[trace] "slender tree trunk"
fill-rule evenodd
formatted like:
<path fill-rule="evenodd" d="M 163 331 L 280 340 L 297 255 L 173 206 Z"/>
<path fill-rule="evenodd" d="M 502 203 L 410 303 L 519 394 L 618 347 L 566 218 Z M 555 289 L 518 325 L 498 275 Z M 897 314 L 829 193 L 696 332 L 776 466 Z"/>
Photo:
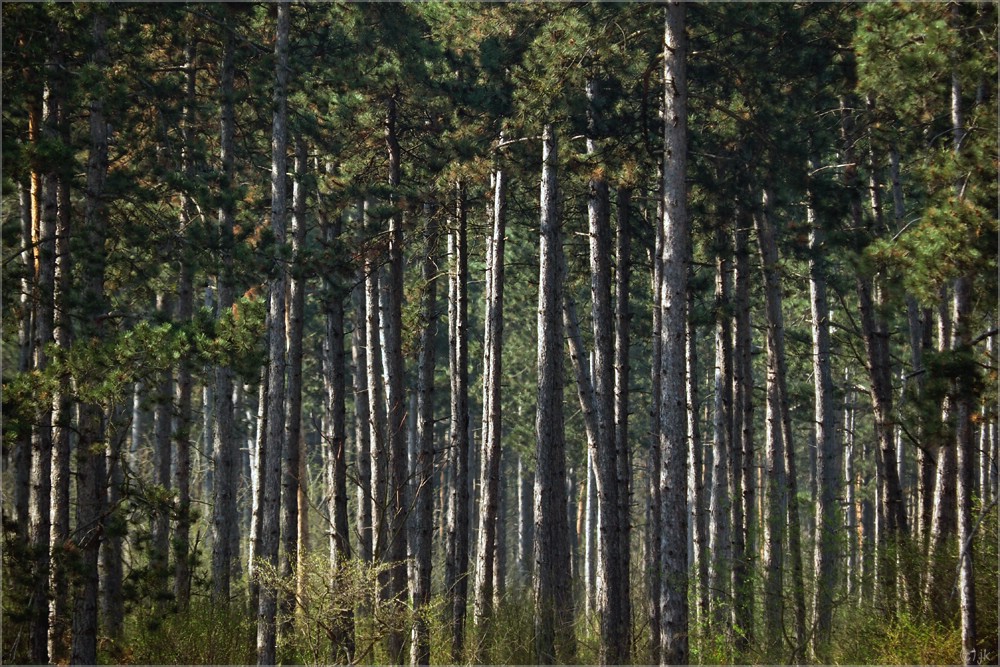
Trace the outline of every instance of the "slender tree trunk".
<path fill-rule="evenodd" d="M 426 221 L 427 227 L 426 234 L 427 246 L 422 268 L 424 288 L 421 305 L 423 324 L 418 362 L 417 395 L 417 454 L 415 479 L 413 548 L 414 576 L 411 582 L 411 597 L 415 615 L 411 640 L 411 663 L 415 665 L 430 665 L 430 628 L 427 607 L 431 599 L 433 511 L 434 435 L 434 382 L 438 320 L 437 286 L 438 280 L 438 225 L 434 212 L 427 210 Z"/>
<path fill-rule="evenodd" d="M 661 526 L 660 477 L 661 473 L 660 440 L 660 422 L 662 343 L 662 309 L 663 225 L 659 223 L 663 217 L 662 174 L 661 172 L 656 191 L 657 195 L 656 220 L 654 224 L 654 244 L 651 261 L 652 324 L 650 426 L 648 453 L 647 489 L 648 493 L 646 543 L 647 608 L 650 619 L 650 635 L 649 658 L 650 664 L 660 664 L 660 649 L 662 562 L 660 542 Z M 662 172 L 662 163 L 658 169 Z"/>
<path fill-rule="evenodd" d="M 406 585 L 406 514 L 407 464 L 406 421 L 407 403 L 403 387 L 404 371 L 402 344 L 402 306 L 404 283 L 403 244 L 403 221 L 401 212 L 397 211 L 389 217 L 388 258 L 388 307 L 386 316 L 384 360 L 387 377 L 389 475 L 388 479 L 389 507 L 389 527 L 388 559 L 393 564 L 390 570 L 390 598 L 400 605 L 404 604 Z M 400 150 L 397 132 L 397 101 L 394 95 L 390 98 L 387 112 L 385 133 L 389 162 L 389 182 L 393 207 L 399 205 L 400 163 Z M 393 660 L 401 662 L 403 657 L 404 639 L 402 631 L 396 630 L 389 635 L 389 652 Z"/>
<path fill-rule="evenodd" d="M 283 450 L 281 476 L 281 537 L 280 576 L 287 581 L 291 580 L 298 557 L 299 487 L 305 482 L 298 477 L 302 457 L 302 397 L 303 338 L 305 295 L 308 279 L 304 262 L 306 227 L 306 172 L 308 168 L 308 147 L 300 135 L 294 138 L 294 172 L 291 208 L 291 268 L 288 281 L 288 299 L 286 315 L 286 336 L 288 377 L 286 390 L 285 441 Z M 281 629 L 282 635 L 291 632 L 296 603 L 291 588 L 279 601 L 284 620 Z"/>
<path fill-rule="evenodd" d="M 77 527 L 74 540 L 79 578 L 74 605 L 70 664 L 96 664 L 99 578 L 98 559 L 103 526 L 104 467 L 105 451 L 99 444 L 103 442 L 103 414 L 99 405 L 87 403 L 80 406 L 79 441 L 77 449 Z M 85 276 L 80 303 L 85 305 L 81 325 L 81 334 L 87 338 L 103 336 L 101 315 L 106 307 L 104 284 L 106 260 L 104 251 L 107 213 L 104 190 L 108 169 L 108 126 L 104 113 L 102 92 L 96 91 L 90 99 L 90 151 L 88 156 L 83 241 L 91 251 L 81 255 L 81 275 Z M 109 19 L 104 9 L 96 9 L 93 14 L 91 62 L 100 72 L 108 62 L 107 27 Z"/>
<path fill-rule="evenodd" d="M 26 183 L 19 183 L 18 188 L 21 219 L 21 246 L 20 259 L 22 272 L 18 305 L 18 373 L 30 373 L 34 356 L 34 314 L 33 301 L 35 277 L 36 273 L 34 260 L 32 231 L 33 223 L 32 199 L 30 185 Z M 29 536 L 30 483 L 32 460 L 32 434 L 29 422 L 26 418 L 18 430 L 14 456 L 14 506 L 19 536 Z M 36 112 L 32 110 L 29 114 L 29 126 L 37 124 Z"/>
<path fill-rule="evenodd" d="M 552 664 L 559 658 L 571 663 L 575 650 L 572 640 L 572 591 L 569 578 L 571 563 L 567 509 L 565 442 L 563 428 L 562 381 L 563 373 L 563 334 L 560 313 L 563 301 L 561 247 L 561 224 L 558 208 L 558 147 L 555 129 L 550 123 L 543 127 L 541 197 L 539 299 L 537 337 L 538 382 L 536 424 L 536 485 L 535 506 L 536 528 L 534 546 L 535 573 L 533 585 L 534 599 L 535 657 L 538 664 Z"/>
<path fill-rule="evenodd" d="M 281 463 L 285 444 L 286 335 L 285 330 L 287 269 L 282 267 L 268 283 L 268 337 L 267 448 L 261 469 L 263 496 L 261 511 L 261 565 L 276 571 L 278 566 L 280 526 Z M 286 243 L 287 192 L 286 176 L 287 170 L 288 117 L 287 98 L 290 9 L 289 2 L 278 2 L 275 49 L 275 80 L 273 94 L 273 119 L 271 141 L 272 154 L 271 175 L 271 229 L 279 248 Z M 262 586 L 259 599 L 257 633 L 257 658 L 259 666 L 276 664 L 276 634 L 277 592 L 273 586 Z"/>
<path fill-rule="evenodd" d="M 153 418 L 153 484 L 164 491 L 158 503 L 153 506 L 151 535 L 150 568 L 156 593 L 154 602 L 159 613 L 165 613 L 171 595 L 169 563 L 170 549 L 170 522 L 173 498 L 171 469 L 172 459 L 172 420 L 174 408 L 174 384 L 172 370 L 168 369 L 160 372 L 157 380 Z M 163 291 L 156 295 L 156 309 L 158 317 L 165 321 L 171 320 L 173 307 L 170 297 Z"/>
<path fill-rule="evenodd" d="M 664 59 L 664 76 L 663 257 L 660 303 L 662 322 L 660 425 L 661 474 L 660 479 L 662 572 L 661 589 L 661 649 L 660 660 L 662 664 L 686 664 L 689 660 L 687 592 L 688 588 L 686 487 L 688 466 L 685 415 L 685 349 L 689 232 L 686 203 L 687 107 L 685 5 L 670 2 L 665 8 Z"/>
<path fill-rule="evenodd" d="M 504 257 L 506 226 L 506 174 L 501 168 L 493 172 L 492 231 L 487 243 L 483 360 L 483 414 L 482 423 L 483 451 L 480 482 L 482 498 L 479 521 L 475 594 L 475 620 L 478 632 L 477 646 L 485 647 L 485 641 L 493 611 L 492 606 L 496 591 L 493 586 L 496 573 L 495 555 L 498 548 L 498 528 L 500 524 L 500 477 L 502 422 L 501 386 L 502 380 Z M 480 663 L 488 664 L 491 660 L 483 648 L 477 657 Z"/>
<path fill-rule="evenodd" d="M 249 529 L 248 570 L 250 598 L 249 610 L 254 614 L 258 609 L 260 600 L 259 595 L 260 586 L 258 573 L 261 551 L 264 467 L 267 455 L 268 419 L 269 364 L 263 364 L 258 390 L 255 440 L 249 444 L 252 450 L 249 459 L 251 499 L 251 517 Z M 267 318 L 265 318 L 265 331 L 268 326 Z"/>
<path fill-rule="evenodd" d="M 329 488 L 328 509 L 332 524 L 329 543 L 330 553 L 331 580 L 335 582 L 342 576 L 343 569 L 352 556 L 348 520 L 346 391 L 346 364 L 344 344 L 344 288 L 333 278 L 327 276 L 324 280 L 325 333 L 323 343 L 326 427 L 324 436 L 329 448 L 329 456 L 325 463 L 328 472 Z M 331 633 L 331 662 L 350 662 L 355 656 L 355 640 L 354 609 L 349 608 L 338 611 L 333 621 L 335 630 Z M 324 210 L 320 208 L 320 221 L 324 244 L 330 253 L 339 250 L 342 225 L 339 216 L 329 221 Z M 367 436 L 367 415 L 361 423 L 362 414 L 355 414 L 360 424 L 359 429 Z M 300 522 L 305 507 L 300 505 Z M 300 476 L 300 490 L 305 479 Z M 356 383 L 360 376 L 356 371 Z M 305 546 L 300 543 L 300 550 Z"/>
<path fill-rule="evenodd" d="M 517 467 L 518 491 L 518 525 L 517 556 L 519 580 L 521 586 L 526 587 L 530 585 L 533 569 L 533 542 L 534 528 L 533 511 L 534 486 L 531 473 L 526 469 L 523 455 L 519 455 Z"/>
<path fill-rule="evenodd" d="M 51 548 L 50 579 L 52 600 L 49 606 L 49 660 L 53 662 L 65 660 L 67 651 L 67 590 L 65 564 L 60 545 L 65 545 L 69 537 L 70 468 L 72 424 L 74 406 L 70 396 L 71 390 L 68 374 L 61 377 L 59 392 L 53 403 L 53 444 L 51 466 L 50 544 Z M 68 350 L 73 342 L 71 296 L 72 284 L 72 256 L 71 247 L 72 229 L 71 176 L 63 170 L 57 183 L 58 216 L 56 232 L 56 266 L 54 296 L 56 309 L 54 335 L 55 343 L 63 350 Z M 109 636 L 116 637 L 119 627 L 118 620 L 124 613 L 122 599 L 118 599 L 112 604 L 106 619 Z M 62 105 L 59 110 L 60 135 L 65 146 L 70 144 L 70 123 L 68 110 Z M 116 544 L 111 548 L 120 548 L 121 536 L 112 534 L 108 538 Z M 119 573 L 120 567 L 111 572 L 112 578 Z M 109 588 L 114 591 L 114 581 Z"/>
<path fill-rule="evenodd" d="M 29 655 L 34 663 L 48 663 L 48 608 L 46 591 L 50 570 L 51 505 L 52 485 L 53 411 L 50 403 L 40 411 L 32 434 L 30 458 L 30 503 L 23 505 L 23 479 L 16 482 L 15 489 L 22 490 L 15 497 L 15 514 L 22 537 L 26 536 L 35 554 L 30 609 Z M 34 350 L 34 371 L 41 372 L 48 367 L 48 347 L 54 342 L 55 308 L 57 201 L 57 175 L 51 165 L 45 165 L 45 173 L 41 179 L 41 199 L 43 204 L 35 243 L 37 256 L 34 302 L 35 307 Z M 56 139 L 59 94 L 49 81 L 43 94 L 42 137 L 48 142 Z M 24 509 L 28 510 L 27 517 L 23 516 Z"/>
<path fill-rule="evenodd" d="M 449 230 L 449 252 L 452 267 L 449 278 L 449 371 L 451 379 L 450 456 L 451 482 L 448 505 L 447 537 L 445 569 L 445 587 L 448 597 L 446 611 L 451 638 L 451 660 L 456 663 L 462 660 L 468 585 L 469 549 L 469 459 L 468 346 L 467 332 L 468 312 L 468 271 L 465 199 L 464 189 L 460 183 L 455 187 L 456 205 L 452 229 Z"/>
<path fill-rule="evenodd" d="M 224 364 L 215 368 L 215 411 L 216 421 L 214 451 L 214 473 L 212 526 L 213 542 L 211 574 L 213 601 L 227 603 L 231 599 L 232 564 L 239 561 L 239 554 L 232 551 L 233 534 L 238 532 L 237 512 L 238 448 L 235 431 L 235 408 L 233 402 L 234 372 L 230 366 Z M 234 228 L 235 208 L 233 194 L 235 168 L 234 151 L 235 120 L 234 115 L 234 39 L 231 26 L 223 24 L 223 54 L 219 95 L 221 103 L 220 139 L 221 191 L 218 228 L 221 263 L 218 280 L 218 310 L 220 318 L 225 317 L 234 306 Z"/>
<path fill-rule="evenodd" d="M 755 568 L 756 541 L 754 420 L 753 410 L 752 332 L 750 318 L 750 285 L 751 275 L 748 236 L 753 223 L 746 205 L 741 205 L 736 219 L 735 240 L 734 314 L 735 326 L 733 376 L 734 389 L 733 452 L 739 451 L 739 470 L 734 464 L 732 471 L 739 479 L 739 484 L 733 488 L 742 492 L 741 497 L 734 492 L 734 535 L 733 558 L 734 624 L 736 630 L 736 646 L 738 651 L 745 652 L 754 641 L 754 590 L 751 575 Z M 741 516 L 737 517 L 735 507 L 741 505 Z"/>
<path fill-rule="evenodd" d="M 784 396 L 783 322 L 781 310 L 781 289 L 777 263 L 778 255 L 774 231 L 765 211 L 759 211 L 754 215 L 765 283 L 767 371 L 766 396 L 766 435 L 765 470 L 767 479 L 766 500 L 766 516 L 764 524 L 764 612 L 765 640 L 769 648 L 776 649 L 781 643 L 784 609 L 784 550 L 788 485 L 784 451 L 786 444 L 783 436 L 781 403 Z"/>
<path fill-rule="evenodd" d="M 354 312 L 354 325 L 351 339 L 352 348 L 356 459 L 357 470 L 356 525 L 359 538 L 359 558 L 368 564 L 373 560 L 373 529 L 371 479 L 371 409 L 367 378 L 369 359 L 367 352 L 367 323 L 366 288 L 368 269 L 363 265 L 358 272 L 356 283 L 351 295 Z"/>
<path fill-rule="evenodd" d="M 825 252 L 825 221 L 818 218 L 817 193 L 812 188 L 807 214 L 810 226 L 809 246 L 810 300 L 812 324 L 812 342 L 814 393 L 814 419 L 815 423 L 818 499 L 815 512 L 817 533 L 814 558 L 816 586 L 814 599 L 812 657 L 819 662 L 829 662 L 829 645 L 832 638 L 833 607 L 838 577 L 837 569 L 840 519 L 837 502 L 839 468 L 837 457 L 831 364 L 829 305 L 827 300 Z M 812 159 L 809 171 L 818 169 L 818 160 Z"/>
<path fill-rule="evenodd" d="M 620 655 L 622 665 L 631 662 L 632 607 L 631 602 L 631 479 L 632 461 L 628 432 L 630 365 L 629 361 L 630 339 L 630 301 L 629 296 L 631 265 L 631 230 L 629 221 L 631 205 L 631 190 L 621 186 L 617 191 L 617 220 L 615 244 L 615 284 L 614 394 L 615 449 L 618 496 L 618 526 L 620 534 L 618 538 L 619 553 L 615 557 L 621 560 L 618 567 L 626 582 L 617 588 L 620 597 L 621 616 L 625 623 L 622 630 L 624 654 Z"/>
<path fill-rule="evenodd" d="M 719 632 L 727 626 L 730 618 L 732 542 L 731 520 L 732 500 L 730 475 L 737 471 L 730 469 L 730 453 L 732 445 L 732 334 L 730 317 L 731 281 L 730 250 L 727 229 L 720 227 L 716 233 L 715 320 L 715 374 L 713 440 L 713 453 L 714 471 L 712 479 L 709 542 L 709 589 L 711 593 L 711 614 L 709 622 Z"/>
<path fill-rule="evenodd" d="M 695 613 L 699 622 L 707 619 L 709 611 L 709 572 L 710 550 L 709 527 L 709 506 L 705 491 L 711 484 L 710 480 L 712 449 L 704 447 L 699 412 L 702 403 L 699 382 L 698 333 L 695 318 L 689 317 L 686 324 L 686 339 L 685 344 L 687 448 L 690 465 L 687 472 L 687 487 L 686 492 L 688 523 L 686 539 L 690 570 L 694 575 L 692 593 L 696 603 Z M 687 306 L 689 313 L 694 311 L 695 293 L 690 289 L 687 294 Z M 688 281 L 693 278 L 693 267 L 688 268 Z"/>
<path fill-rule="evenodd" d="M 850 383 L 850 370 L 845 370 L 844 385 L 847 389 L 844 397 L 843 416 L 843 433 L 842 437 L 844 457 L 843 480 L 845 492 L 845 518 L 844 523 L 847 532 L 846 547 L 847 554 L 845 571 L 846 595 L 849 600 L 854 598 L 858 589 L 859 556 L 858 551 L 858 507 L 856 494 L 854 419 L 855 411 L 854 407 L 855 395 Z"/>
<path fill-rule="evenodd" d="M 370 488 L 365 491 L 370 499 L 372 550 L 372 560 L 381 561 L 385 558 L 386 542 L 385 516 L 386 504 L 386 466 L 387 458 L 385 448 L 386 408 L 384 397 L 384 385 L 382 365 L 382 350 L 379 336 L 381 315 L 379 300 L 380 282 L 378 262 L 368 257 L 365 262 L 365 323 L 367 374 L 367 395 L 369 404 L 370 454 L 369 465 L 371 473 Z M 368 227 L 369 202 L 365 201 L 364 208 L 365 227 Z"/>
<path fill-rule="evenodd" d="M 175 556 L 174 583 L 173 594 L 179 610 L 186 610 L 189 605 L 191 590 L 192 566 L 190 553 L 191 503 L 190 481 L 191 477 L 191 449 L 193 377 L 190 356 L 184 355 L 178 364 L 175 392 L 176 412 L 173 425 L 173 436 L 176 454 L 174 477 L 174 485 L 177 490 L 177 525 L 172 544 Z M 189 37 L 185 47 L 185 101 L 182 113 L 182 169 L 189 182 L 195 180 L 195 103 L 197 68 L 195 41 Z M 194 309 L 194 259 L 190 250 L 182 250 L 178 281 L 177 321 L 180 326 L 187 326 L 191 321 Z M 190 225 L 194 224 L 196 216 L 195 202 L 190 194 L 183 194 L 181 202 L 181 233 L 190 235 Z"/>

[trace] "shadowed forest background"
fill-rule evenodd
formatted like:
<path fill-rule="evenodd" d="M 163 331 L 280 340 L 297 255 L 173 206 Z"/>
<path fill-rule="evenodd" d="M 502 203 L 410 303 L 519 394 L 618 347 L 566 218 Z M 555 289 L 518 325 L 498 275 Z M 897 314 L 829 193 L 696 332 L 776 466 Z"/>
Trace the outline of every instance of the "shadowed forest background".
<path fill-rule="evenodd" d="M 2 3 L 3 662 L 46 664 L 555 664 L 996 664 L 998 653 L 997 211 L 997 5 L 986 3 L 405 3 L 130 4 Z"/>

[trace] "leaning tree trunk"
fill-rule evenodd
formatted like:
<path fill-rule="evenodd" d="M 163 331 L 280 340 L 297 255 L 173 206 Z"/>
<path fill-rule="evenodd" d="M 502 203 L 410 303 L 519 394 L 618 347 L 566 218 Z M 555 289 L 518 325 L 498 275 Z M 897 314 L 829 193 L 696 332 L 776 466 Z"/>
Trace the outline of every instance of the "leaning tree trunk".
<path fill-rule="evenodd" d="M 430 630 L 426 609 L 431 599 L 433 512 L 434 436 L 434 380 L 438 323 L 437 287 L 438 279 L 438 224 L 433 211 L 428 211 L 426 237 L 427 245 L 422 267 L 424 290 L 421 303 L 422 325 L 418 363 L 417 394 L 417 455 L 414 499 L 413 544 L 414 576 L 410 583 L 411 598 L 414 611 L 414 620 L 411 639 L 411 664 L 416 665 L 430 665 Z"/>
<path fill-rule="evenodd" d="M 468 586 L 469 544 L 469 459 L 468 348 L 468 280 L 467 237 L 464 186 L 459 182 L 455 188 L 455 215 L 452 228 L 449 232 L 449 252 L 452 266 L 449 278 L 449 372 L 451 380 L 450 453 L 451 486 L 449 490 L 445 571 L 445 588 L 448 596 L 446 614 L 451 637 L 451 660 L 456 663 L 461 662 L 464 643 L 464 633 Z"/>
<path fill-rule="evenodd" d="M 663 249 L 660 303 L 662 320 L 661 345 L 660 439 L 661 469 L 660 479 L 662 574 L 661 588 L 660 661 L 664 664 L 685 664 L 689 661 L 687 530 L 686 491 L 688 465 L 685 390 L 685 349 L 689 227 L 686 208 L 687 108 L 685 5 L 670 2 L 665 9 L 664 54 L 664 84 Z"/>
<path fill-rule="evenodd" d="M 563 358 L 562 299 L 561 225 L 558 212 L 558 150 L 555 129 L 550 123 L 543 127 L 543 149 L 540 200 L 541 204 L 539 297 L 537 339 L 538 382 L 536 424 L 536 487 L 535 506 L 536 528 L 534 546 L 535 573 L 533 585 L 534 599 L 535 659 L 540 664 L 552 664 L 559 658 L 571 663 L 575 650 L 572 640 L 572 591 L 570 581 L 570 562 L 567 487 L 562 395 Z"/>
<path fill-rule="evenodd" d="M 102 515 L 105 453 L 103 446 L 103 410 L 99 404 L 85 403 L 80 406 L 79 435 L 77 450 L 77 531 L 74 540 L 79 579 L 74 605 L 70 664 L 97 664 L 98 594 L 99 588 L 98 558 L 103 526 Z M 98 89 L 90 100 L 90 149 L 87 166 L 83 240 L 89 252 L 81 254 L 81 275 L 85 276 L 80 303 L 84 311 L 81 320 L 81 337 L 101 339 L 104 334 L 100 316 L 106 309 L 105 280 L 106 255 L 104 251 L 107 229 L 107 203 L 103 200 L 108 168 L 108 124 L 105 117 L 102 93 Z M 93 50 L 91 61 L 98 70 L 104 69 L 108 60 L 107 29 L 109 18 L 103 8 L 96 8 L 93 14 L 92 40 Z"/>
<path fill-rule="evenodd" d="M 260 462 L 263 494 L 261 513 L 260 566 L 277 571 L 278 561 L 280 522 L 281 462 L 285 436 L 285 399 L 286 345 L 285 322 L 287 269 L 282 266 L 268 283 L 268 389 L 266 397 L 267 432 L 264 460 Z M 278 2 L 277 9 L 273 103 L 271 185 L 271 229 L 278 248 L 286 243 L 287 191 L 287 128 L 288 121 L 287 98 L 290 9 L 288 2 Z M 276 664 L 276 634 L 277 592 L 273 586 L 262 586 L 260 591 L 257 624 L 257 658 L 259 666 Z"/>
<path fill-rule="evenodd" d="M 477 658 L 484 665 L 491 661 L 485 650 L 485 641 L 493 611 L 495 569 L 497 565 L 495 559 L 498 543 L 502 418 L 501 396 L 503 323 L 504 253 L 506 226 L 506 174 L 501 168 L 493 172 L 492 232 L 487 242 L 483 378 L 482 460 L 480 482 L 482 500 L 480 504 L 475 595 L 475 620 L 478 632 L 477 641 L 481 651 Z"/>

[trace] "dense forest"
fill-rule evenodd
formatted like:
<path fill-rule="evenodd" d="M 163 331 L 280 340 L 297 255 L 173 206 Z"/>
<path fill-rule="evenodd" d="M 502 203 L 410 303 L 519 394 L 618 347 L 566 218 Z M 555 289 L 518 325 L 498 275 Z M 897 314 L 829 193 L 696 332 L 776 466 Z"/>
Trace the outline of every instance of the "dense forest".
<path fill-rule="evenodd" d="M 279 3 L 2 3 L 3 663 L 775 664 L 996 664 L 998 654 L 997 205 L 998 12 L 996 3 Z"/>

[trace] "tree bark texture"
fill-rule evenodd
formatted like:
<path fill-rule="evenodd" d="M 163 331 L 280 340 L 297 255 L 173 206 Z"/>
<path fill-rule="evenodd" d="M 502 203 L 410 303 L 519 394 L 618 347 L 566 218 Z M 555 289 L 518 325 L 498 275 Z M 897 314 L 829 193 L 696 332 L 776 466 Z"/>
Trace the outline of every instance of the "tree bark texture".
<path fill-rule="evenodd" d="M 660 301 L 662 322 L 661 343 L 660 443 L 661 465 L 660 483 L 661 541 L 661 664 L 686 664 L 689 660 L 687 591 L 688 587 L 686 486 L 688 472 L 685 375 L 686 295 L 689 256 L 686 176 L 687 148 L 687 106 L 685 5 L 669 2 L 665 9 L 664 58 L 664 94 L 663 237 L 662 275 Z"/>

